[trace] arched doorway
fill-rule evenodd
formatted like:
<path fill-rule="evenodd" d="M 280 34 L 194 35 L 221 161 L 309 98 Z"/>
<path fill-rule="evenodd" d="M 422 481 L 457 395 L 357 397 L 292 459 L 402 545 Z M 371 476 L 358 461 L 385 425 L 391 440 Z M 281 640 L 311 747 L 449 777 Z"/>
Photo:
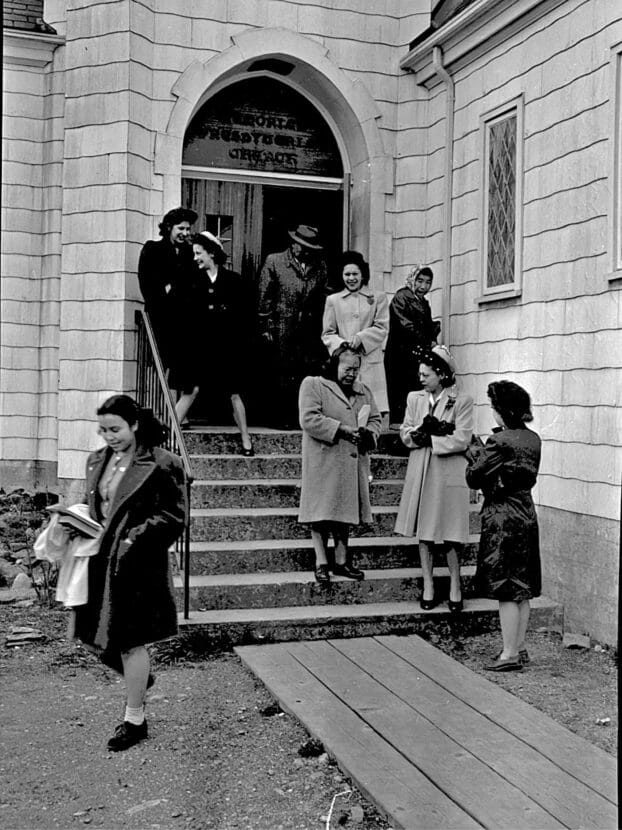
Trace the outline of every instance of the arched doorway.
<path fill-rule="evenodd" d="M 288 231 L 303 223 L 317 227 L 323 242 L 328 266 L 348 242 L 349 210 L 349 178 L 337 140 L 325 118 L 303 94 L 270 73 L 260 71 L 249 77 L 230 83 L 204 102 L 193 117 L 185 133 L 182 160 L 182 203 L 198 213 L 197 229 L 210 229 L 224 240 L 232 268 L 254 282 L 267 254 L 282 250 L 288 245 Z"/>
<path fill-rule="evenodd" d="M 332 128 L 317 107 L 297 89 L 268 72 L 256 71 L 251 77 L 235 80 L 220 88 L 198 108 L 185 131 L 182 160 L 182 204 L 198 212 L 197 230 L 206 229 L 221 237 L 232 268 L 246 279 L 251 293 L 256 286 L 262 263 L 268 254 L 283 251 L 290 243 L 289 231 L 302 224 L 318 228 L 330 280 L 334 282 L 334 260 L 348 243 L 349 211 L 349 177 L 345 170 L 344 157 Z M 270 404 L 266 401 L 262 378 L 267 373 L 270 359 L 262 342 L 257 340 L 249 359 L 253 364 L 252 379 L 245 395 L 252 421 L 267 422 Z M 222 408 L 214 412 L 214 403 L 204 392 L 193 411 L 193 419 L 214 423 L 221 422 L 226 413 Z M 272 59 L 271 64 L 277 67 L 288 64 Z"/>

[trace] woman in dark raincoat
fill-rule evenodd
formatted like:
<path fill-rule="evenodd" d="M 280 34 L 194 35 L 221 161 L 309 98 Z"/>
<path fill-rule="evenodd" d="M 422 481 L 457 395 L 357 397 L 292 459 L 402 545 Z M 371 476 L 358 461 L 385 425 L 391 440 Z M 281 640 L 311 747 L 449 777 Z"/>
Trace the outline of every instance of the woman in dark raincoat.
<path fill-rule="evenodd" d="M 147 725 L 144 716 L 145 691 L 152 682 L 147 644 L 169 638 L 177 634 L 177 619 L 169 561 L 169 548 L 184 529 L 187 507 L 185 476 L 180 458 L 156 446 L 162 439 L 162 426 L 149 410 L 142 410 L 130 396 L 114 395 L 98 409 L 99 433 L 107 445 L 89 456 L 86 473 L 87 501 L 91 516 L 103 525 L 99 552 L 89 560 L 87 604 L 76 608 L 74 635 L 96 652 L 104 663 L 123 673 L 126 683 L 127 703 L 124 720 L 108 743 L 109 750 L 123 750 L 147 737 Z"/>
<path fill-rule="evenodd" d="M 532 419 L 530 398 L 527 392 L 515 383 L 502 381 L 489 384 L 488 393 L 497 427 L 484 446 L 471 446 L 467 452 L 468 466 L 465 479 L 471 488 L 483 490 L 484 500 L 481 516 L 481 533 L 475 582 L 481 595 L 498 600 L 503 643 L 503 648 L 494 661 L 484 668 L 493 671 L 519 670 L 530 660 L 524 644 L 529 618 L 531 598 L 539 596 L 541 591 L 541 573 L 538 524 L 531 491 L 536 482 L 541 453 L 541 441 L 538 435 L 525 426 Z"/>

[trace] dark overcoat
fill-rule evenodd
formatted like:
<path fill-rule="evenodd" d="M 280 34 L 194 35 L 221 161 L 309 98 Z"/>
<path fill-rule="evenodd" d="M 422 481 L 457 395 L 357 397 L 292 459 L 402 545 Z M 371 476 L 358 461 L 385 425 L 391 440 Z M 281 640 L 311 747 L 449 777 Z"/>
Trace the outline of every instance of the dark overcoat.
<path fill-rule="evenodd" d="M 244 364 L 248 357 L 252 341 L 251 312 L 251 294 L 249 285 L 238 273 L 219 265 L 216 278 L 213 283 L 205 271 L 194 268 L 190 276 L 176 291 L 176 302 L 180 317 L 179 348 L 171 373 L 170 386 L 190 393 L 196 386 L 209 390 L 210 395 L 229 395 L 242 392 L 246 384 Z"/>
<path fill-rule="evenodd" d="M 282 252 L 268 255 L 259 276 L 258 299 L 259 325 L 260 333 L 270 334 L 278 355 L 281 371 L 301 377 L 326 355 L 321 339 L 322 329 L 322 318 L 327 292 L 327 278 L 325 262 L 319 259 L 303 270 L 288 248 Z"/>
<path fill-rule="evenodd" d="M 148 240 L 143 247 L 139 258 L 138 273 L 139 287 L 145 303 L 145 310 L 148 314 L 153 328 L 161 358 L 165 366 L 169 367 L 173 360 L 179 328 L 177 302 L 177 291 L 190 276 L 194 267 L 191 245 L 183 245 L 178 249 L 164 238 L 158 241 Z"/>
<path fill-rule="evenodd" d="M 177 633 L 177 619 L 169 560 L 169 548 L 183 531 L 187 509 L 187 500 L 184 469 L 179 458 L 166 450 L 158 448 L 151 450 L 137 448 L 136 454 L 118 486 L 103 531 L 99 551 L 89 562 L 87 605 L 76 608 L 75 637 L 109 655 L 170 637 Z M 105 447 L 89 455 L 86 473 L 87 501 L 91 515 L 102 522 L 98 484 L 112 451 Z"/>
<path fill-rule="evenodd" d="M 404 416 L 406 401 L 409 392 L 421 389 L 418 374 L 419 361 L 425 352 L 430 350 L 436 336 L 436 330 L 428 301 L 424 298 L 420 298 L 408 287 L 401 287 L 395 294 L 389 306 L 389 332 L 384 357 L 391 421 L 401 421 Z"/>
<path fill-rule="evenodd" d="M 311 376 L 304 379 L 300 388 L 299 401 L 300 424 L 303 431 L 302 442 L 302 479 L 299 518 L 300 523 L 337 522 L 355 525 L 372 522 L 369 489 L 370 461 L 368 453 L 361 453 L 355 445 L 344 438 L 337 438 L 338 427 L 343 424 L 357 429 L 359 411 L 366 403 L 369 407 L 367 426 L 375 440 L 380 432 L 381 418 L 371 392 L 366 386 L 356 383 L 353 388 L 354 394 L 349 400 L 336 382 L 324 378 Z"/>
<path fill-rule="evenodd" d="M 481 515 L 481 532 L 476 573 L 476 582 L 479 595 L 501 600 L 518 602 L 539 596 L 541 591 L 541 571 L 538 523 L 531 490 L 535 484 L 540 462 L 541 444 L 539 436 L 533 430 L 523 429 L 502 429 L 493 433 L 483 447 L 469 449 L 466 479 L 470 487 L 483 490 L 484 500 Z"/>

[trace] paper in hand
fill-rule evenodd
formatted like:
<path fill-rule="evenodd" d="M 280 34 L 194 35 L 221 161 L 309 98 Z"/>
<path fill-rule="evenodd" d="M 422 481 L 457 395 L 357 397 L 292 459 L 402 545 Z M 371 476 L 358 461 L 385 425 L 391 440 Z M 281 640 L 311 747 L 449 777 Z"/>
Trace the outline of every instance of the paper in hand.
<path fill-rule="evenodd" d="M 357 419 L 358 428 L 366 428 L 370 416 L 371 408 L 369 404 L 363 404 L 358 414 Z"/>

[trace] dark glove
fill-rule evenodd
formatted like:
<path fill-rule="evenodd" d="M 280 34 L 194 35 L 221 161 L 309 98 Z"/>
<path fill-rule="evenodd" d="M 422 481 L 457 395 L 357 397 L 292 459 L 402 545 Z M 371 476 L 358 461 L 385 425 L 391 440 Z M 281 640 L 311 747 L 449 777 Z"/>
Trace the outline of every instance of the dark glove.
<path fill-rule="evenodd" d="M 359 439 L 358 448 L 361 453 L 367 453 L 375 449 L 376 444 L 374 436 L 372 432 L 366 428 L 363 427 L 359 429 Z"/>
<path fill-rule="evenodd" d="M 417 448 L 429 447 L 432 445 L 430 433 L 426 432 L 419 428 L 419 429 L 411 431 L 410 435 L 411 439 Z"/>
<path fill-rule="evenodd" d="M 438 436 L 444 436 L 453 434 L 455 430 L 455 424 L 446 421 L 442 421 L 432 415 L 426 415 L 420 428 L 418 428 L 429 435 Z"/>

